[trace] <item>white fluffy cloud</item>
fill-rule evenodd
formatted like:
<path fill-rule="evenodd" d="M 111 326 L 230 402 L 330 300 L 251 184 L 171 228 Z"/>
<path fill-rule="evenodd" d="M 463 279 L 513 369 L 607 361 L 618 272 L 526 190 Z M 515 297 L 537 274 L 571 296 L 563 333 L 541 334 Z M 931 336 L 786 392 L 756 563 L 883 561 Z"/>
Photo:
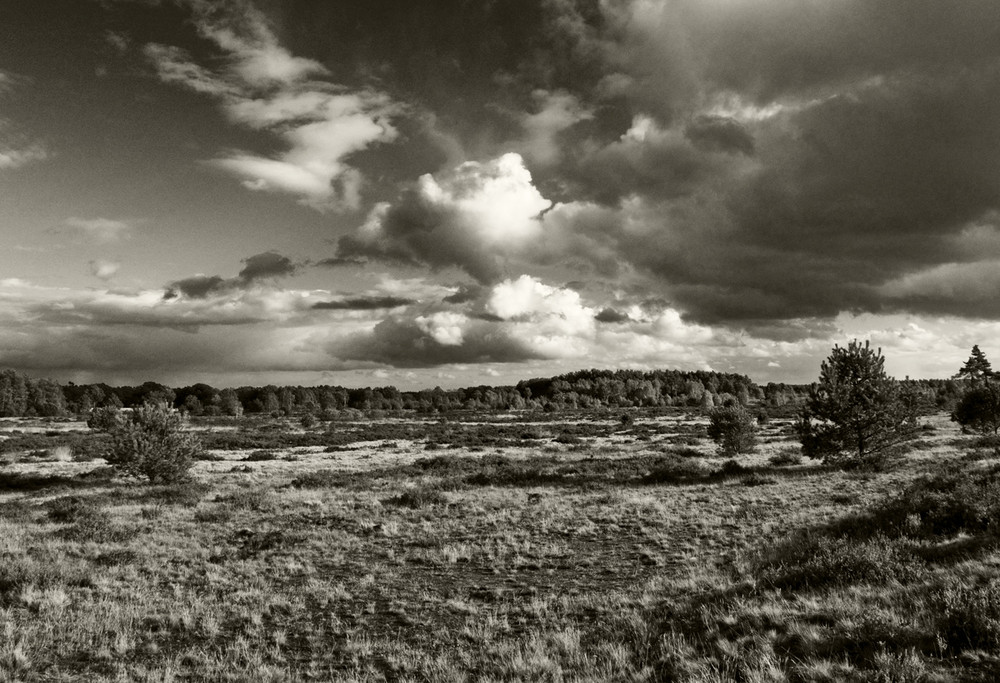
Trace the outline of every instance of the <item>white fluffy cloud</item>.
<path fill-rule="evenodd" d="M 510 153 L 488 162 L 465 162 L 450 172 L 434 176 L 426 174 L 394 204 L 381 204 L 372 211 L 364 225 L 353 235 L 340 240 L 341 255 L 399 259 L 426 264 L 433 267 L 458 266 L 482 282 L 496 281 L 499 277 L 504 259 L 537 245 L 543 237 L 543 221 L 540 215 L 553 205 L 533 185 L 531 175 L 518 154 Z"/>
<path fill-rule="evenodd" d="M 345 161 L 348 156 L 374 144 L 393 140 L 398 135 L 390 120 L 400 109 L 385 94 L 369 91 L 347 92 L 342 87 L 311 79 L 328 77 L 326 67 L 313 60 L 294 56 L 281 46 L 266 22 L 263 14 L 248 4 L 237 5 L 238 9 L 220 12 L 210 2 L 192 2 L 200 33 L 229 55 L 226 67 L 215 72 L 194 63 L 186 52 L 170 46 L 150 45 L 144 50 L 162 80 L 183 85 L 195 91 L 218 97 L 227 116 L 237 124 L 271 133 L 284 143 L 284 151 L 268 156 L 236 151 L 211 160 L 207 163 L 235 176 L 250 190 L 289 194 L 317 210 L 359 207 L 363 177 Z"/>

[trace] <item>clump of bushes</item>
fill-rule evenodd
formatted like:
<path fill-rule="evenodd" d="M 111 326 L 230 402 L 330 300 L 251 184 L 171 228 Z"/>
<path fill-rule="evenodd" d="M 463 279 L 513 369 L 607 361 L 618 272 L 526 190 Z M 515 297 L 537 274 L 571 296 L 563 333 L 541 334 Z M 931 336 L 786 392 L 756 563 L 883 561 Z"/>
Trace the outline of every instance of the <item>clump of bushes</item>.
<path fill-rule="evenodd" d="M 199 439 L 183 430 L 180 416 L 162 406 L 146 404 L 128 413 L 111 414 L 102 410 L 92 415 L 93 428 L 107 431 L 111 440 L 104 458 L 121 473 L 139 478 L 146 478 L 151 483 L 174 483 L 186 480 L 195 461 L 201 456 L 203 449 Z"/>

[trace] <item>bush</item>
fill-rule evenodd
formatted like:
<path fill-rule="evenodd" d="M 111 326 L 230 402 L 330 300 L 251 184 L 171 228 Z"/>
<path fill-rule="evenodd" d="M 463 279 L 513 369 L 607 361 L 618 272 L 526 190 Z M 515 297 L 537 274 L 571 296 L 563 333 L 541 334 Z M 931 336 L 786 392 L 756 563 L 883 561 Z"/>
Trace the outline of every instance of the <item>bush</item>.
<path fill-rule="evenodd" d="M 448 505 L 448 499 L 439 488 L 424 486 L 420 486 L 408 489 L 399 495 L 385 500 L 384 504 L 416 509 L 437 505 Z"/>
<path fill-rule="evenodd" d="M 750 453 L 755 450 L 757 443 L 756 435 L 757 429 L 755 419 L 745 407 L 738 405 L 732 405 L 724 407 L 712 409 L 709 419 L 708 435 L 717 445 L 721 454 L 731 456 L 743 453 Z"/>
<path fill-rule="evenodd" d="M 959 652 L 968 649 L 994 650 L 1000 642 L 1000 582 L 992 581 L 987 584 L 979 586 L 971 586 L 959 583 L 939 589 L 934 595 L 931 602 L 934 608 L 936 630 L 950 651 Z"/>
<path fill-rule="evenodd" d="M 822 535 L 806 535 L 794 538 L 776 553 L 778 560 L 763 563 L 758 570 L 765 582 L 775 587 L 794 590 L 818 588 L 833 585 L 878 584 L 895 580 L 903 582 L 914 579 L 920 575 L 923 565 L 907 549 L 902 541 L 878 533 L 863 541 L 851 538 Z"/>
<path fill-rule="evenodd" d="M 202 452 L 202 445 L 196 437 L 183 431 L 180 416 L 163 407 L 146 404 L 123 416 L 110 427 L 111 444 L 105 459 L 119 471 L 130 476 L 147 478 L 150 483 L 176 483 L 187 479 L 189 470 Z"/>
<path fill-rule="evenodd" d="M 801 464 L 803 458 L 798 448 L 787 448 L 775 453 L 769 460 L 770 464 L 777 467 L 791 466 Z"/>
<path fill-rule="evenodd" d="M 951 419 L 962 426 L 987 435 L 995 435 L 1000 429 L 1000 386 L 993 384 L 984 384 L 970 389 L 963 395 L 952 414 Z"/>
<path fill-rule="evenodd" d="M 92 410 L 87 420 L 87 426 L 92 430 L 98 432 L 110 432 L 122 423 L 122 416 L 121 412 L 117 407 L 111 406 L 104 406 Z"/>

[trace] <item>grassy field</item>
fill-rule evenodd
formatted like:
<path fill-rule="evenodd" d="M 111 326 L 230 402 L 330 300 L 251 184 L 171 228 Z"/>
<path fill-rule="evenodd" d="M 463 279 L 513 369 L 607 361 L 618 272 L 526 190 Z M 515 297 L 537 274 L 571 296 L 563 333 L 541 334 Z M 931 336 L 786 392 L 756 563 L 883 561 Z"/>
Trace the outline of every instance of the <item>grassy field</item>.
<path fill-rule="evenodd" d="M 757 452 L 734 461 L 718 457 L 696 415 L 638 415 L 631 425 L 611 416 L 334 422 L 307 431 L 286 422 L 194 424 L 211 450 L 190 484 L 152 487 L 117 478 L 94 454 L 100 450 L 82 424 L 3 420 L 0 496 L 0 680 L 107 681 L 229 680 L 234 681 L 903 681 L 1000 680 L 1000 561 L 994 536 L 1000 516 L 996 445 L 962 433 L 944 416 L 931 416 L 902 461 L 881 471 L 838 471 L 801 457 L 788 420 L 769 421 Z"/>

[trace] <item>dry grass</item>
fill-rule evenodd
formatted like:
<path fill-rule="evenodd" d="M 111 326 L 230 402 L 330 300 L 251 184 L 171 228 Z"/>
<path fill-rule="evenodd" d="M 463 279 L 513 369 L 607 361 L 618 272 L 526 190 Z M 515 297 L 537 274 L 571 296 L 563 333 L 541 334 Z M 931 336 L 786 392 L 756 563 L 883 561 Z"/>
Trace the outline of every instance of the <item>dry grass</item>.
<path fill-rule="evenodd" d="M 206 680 L 509 681 L 900 681 L 995 680 L 1000 670 L 1000 564 L 990 528 L 943 538 L 920 535 L 851 537 L 845 516 L 862 515 L 940 461 L 962 462 L 966 440 L 942 417 L 900 469 L 884 473 L 843 473 L 789 457 L 788 425 L 775 420 L 763 431 L 760 451 L 723 468 L 702 427 L 672 416 L 624 427 L 609 421 L 598 434 L 559 439 L 581 431 L 576 425 L 506 425 L 503 440 L 530 428 L 533 439 L 483 450 L 445 446 L 428 453 L 422 439 L 372 440 L 372 425 L 356 430 L 366 441 L 344 443 L 342 450 L 298 446 L 242 462 L 251 451 L 217 451 L 220 459 L 196 464 L 196 486 L 151 487 L 85 472 L 102 464 L 49 460 L 5 466 L 8 485 L 0 493 L 0 680 L 121 681 Z M 394 432 L 420 436 L 420 425 L 393 425 Z M 649 476 L 669 466 L 680 476 Z M 990 454 L 974 462 L 988 469 Z"/>

